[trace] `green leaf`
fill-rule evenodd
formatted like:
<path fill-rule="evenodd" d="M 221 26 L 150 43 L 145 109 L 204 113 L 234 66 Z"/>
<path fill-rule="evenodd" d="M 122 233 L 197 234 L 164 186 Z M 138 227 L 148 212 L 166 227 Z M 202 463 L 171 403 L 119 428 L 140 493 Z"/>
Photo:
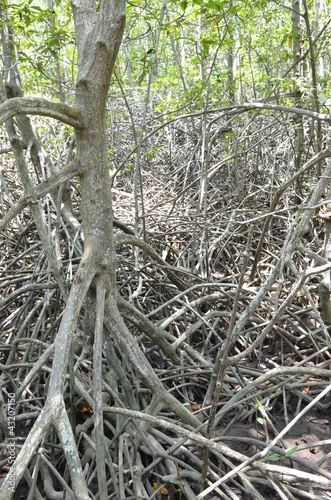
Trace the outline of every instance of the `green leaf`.
<path fill-rule="evenodd" d="M 240 10 L 240 6 L 237 5 L 236 7 L 235 5 L 233 6 L 229 9 L 229 13 L 234 14 L 235 14 Z"/>
<path fill-rule="evenodd" d="M 217 40 L 215 40 L 211 38 L 202 38 L 201 41 L 202 44 L 205 45 L 216 45 L 220 42 Z"/>
<path fill-rule="evenodd" d="M 259 417 L 256 417 L 257 422 L 261 424 L 262 426 L 264 423 L 264 422 L 263 418 Z"/>
<path fill-rule="evenodd" d="M 226 3 L 226 1 L 217 1 L 217 0 L 213 2 L 215 6 L 216 10 L 217 10 L 221 11 L 224 7 L 224 6 Z"/>
<path fill-rule="evenodd" d="M 276 454 L 272 455 L 269 455 L 267 458 L 267 460 L 272 461 L 279 461 L 281 459 L 280 455 Z"/>
<path fill-rule="evenodd" d="M 290 449 L 286 451 L 285 456 L 286 458 L 291 456 L 297 451 L 298 447 L 297 445 L 295 446 Z"/>

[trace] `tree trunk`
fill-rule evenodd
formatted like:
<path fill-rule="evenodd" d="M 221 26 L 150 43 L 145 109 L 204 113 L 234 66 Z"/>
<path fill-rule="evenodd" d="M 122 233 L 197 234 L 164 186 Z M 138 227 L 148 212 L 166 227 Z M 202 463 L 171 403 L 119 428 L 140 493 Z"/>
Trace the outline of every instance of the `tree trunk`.
<path fill-rule="evenodd" d="M 45 100 L 16 98 L 6 102 L 2 105 L 14 107 L 18 114 L 25 114 L 29 112 L 24 106 L 28 102 L 33 112 L 47 115 L 56 109 L 65 113 L 67 122 L 75 127 L 77 142 L 77 159 L 74 163 L 79 165 L 81 200 L 81 212 L 84 236 L 84 253 L 68 298 L 67 304 L 59 330 L 54 343 L 54 360 L 47 401 L 24 444 L 15 462 L 15 486 L 19 482 L 41 439 L 51 425 L 55 426 L 63 445 L 72 479 L 72 486 L 77 498 L 87 500 L 89 496 L 83 475 L 74 438 L 65 408 L 63 397 L 63 390 L 66 377 L 72 339 L 78 318 L 79 312 L 93 278 L 104 275 L 100 294 L 104 294 L 110 304 L 117 308 L 115 281 L 116 264 L 112 220 L 111 190 L 108 161 L 106 134 L 106 103 L 111 76 L 125 25 L 125 0 L 115 0 L 101 3 L 99 13 L 96 12 L 94 0 L 72 0 L 79 59 L 79 70 L 76 88 L 76 106 L 72 107 L 58 103 L 49 103 L 49 110 Z M 0 491 L 0 499 L 10 499 L 15 491 L 12 484 L 13 478 L 8 473 Z M 81 117 L 76 124 L 71 120 L 67 112 Z M 31 207 L 36 202 L 31 195 Z M 56 117 L 61 120 L 60 113 Z"/>

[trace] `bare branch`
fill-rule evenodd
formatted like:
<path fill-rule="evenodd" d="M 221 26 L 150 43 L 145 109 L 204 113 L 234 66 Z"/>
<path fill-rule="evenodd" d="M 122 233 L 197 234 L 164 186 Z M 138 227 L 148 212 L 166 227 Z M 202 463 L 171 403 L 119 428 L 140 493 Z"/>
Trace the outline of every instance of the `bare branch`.
<path fill-rule="evenodd" d="M 77 497 L 82 500 L 89 500 L 90 496 L 89 496 L 82 469 L 76 445 L 75 439 L 70 422 L 68 417 L 63 399 L 61 396 L 61 409 L 60 418 L 54 422 L 62 443 L 65 454 L 68 462 L 71 475 L 72 485 Z"/>
<path fill-rule="evenodd" d="M 102 382 L 102 359 L 103 325 L 105 298 L 105 288 L 104 281 L 102 276 L 98 276 L 97 280 L 96 307 L 96 312 L 95 331 L 93 353 L 93 388 L 94 410 L 95 419 L 94 424 L 96 447 L 96 457 L 98 472 L 98 484 L 100 496 L 106 498 L 107 496 L 107 484 L 105 464 L 105 442 L 103 418 L 102 403 L 103 405 L 102 394 L 103 385 Z"/>
<path fill-rule="evenodd" d="M 149 338 L 165 352 L 175 364 L 180 364 L 180 360 L 177 355 L 173 346 L 164 338 L 164 334 L 163 330 L 150 321 L 147 317 L 126 301 L 124 299 L 118 298 L 118 305 L 121 313 L 130 321 L 136 326 L 142 330 Z"/>
<path fill-rule="evenodd" d="M 2 123 L 8 119 L 18 115 L 25 115 L 30 114 L 47 116 L 58 120 L 75 128 L 85 128 L 85 122 L 83 113 L 80 107 L 76 106 L 71 106 L 65 103 L 55 102 L 41 97 L 27 98 L 20 97 L 8 100 L 0 105 L 0 123 Z"/>
<path fill-rule="evenodd" d="M 37 200 L 41 198 L 50 192 L 55 189 L 68 180 L 79 173 L 79 169 L 80 165 L 79 159 L 74 159 L 72 162 L 56 172 L 56 173 L 52 175 L 45 181 L 35 186 L 34 191 Z M 10 221 L 22 211 L 26 206 L 28 202 L 27 198 L 23 195 L 16 204 L 10 208 L 3 218 L 0 221 L 0 231 L 2 231 Z"/>
<path fill-rule="evenodd" d="M 171 268 L 158 254 L 150 245 L 136 237 L 126 234 L 117 234 L 115 237 L 115 247 L 118 247 L 122 245 L 130 245 L 138 247 L 145 251 L 152 259 L 162 267 L 164 271 L 167 275 L 170 281 L 182 291 L 186 290 L 186 286 L 180 279 L 175 276 L 174 272 Z"/>

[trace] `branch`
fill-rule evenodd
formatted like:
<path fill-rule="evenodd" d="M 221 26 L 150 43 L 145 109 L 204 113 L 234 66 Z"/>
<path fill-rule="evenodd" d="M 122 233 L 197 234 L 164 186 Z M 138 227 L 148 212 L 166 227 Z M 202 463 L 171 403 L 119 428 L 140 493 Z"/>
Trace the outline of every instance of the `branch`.
<path fill-rule="evenodd" d="M 43 409 L 35 422 L 22 447 L 21 448 L 20 452 L 12 466 L 12 471 L 14 472 L 15 486 L 15 490 L 25 470 L 33 456 L 43 436 L 47 433 L 51 423 L 51 419 L 52 407 L 49 406 Z M 10 500 L 13 496 L 13 486 L 12 482 L 13 476 L 8 473 L 0 489 L 0 500 Z"/>
<path fill-rule="evenodd" d="M 115 246 L 116 248 L 122 245 L 128 245 L 135 246 L 142 249 L 144 251 L 160 266 L 167 275 L 169 279 L 179 290 L 184 291 L 188 288 L 187 287 L 184 282 L 177 277 L 174 272 L 175 270 L 163 260 L 153 248 L 148 244 L 144 241 L 134 236 L 126 234 L 115 234 Z"/>
<path fill-rule="evenodd" d="M 288 106 L 276 105 L 264 103 L 253 102 L 253 103 L 242 104 L 233 107 L 238 110 L 243 109 L 247 111 L 257 109 L 272 110 L 300 115 L 328 122 L 330 125 L 331 121 L 331 116 L 328 114 L 319 113 L 308 110 L 295 107 Z"/>
<path fill-rule="evenodd" d="M 106 335 L 105 340 L 110 344 L 114 342 L 118 350 L 121 354 L 134 369 L 143 383 L 153 394 L 153 402 L 157 402 L 158 412 L 161 407 L 173 412 L 185 423 L 195 428 L 199 427 L 200 423 L 198 419 L 193 415 L 169 392 L 165 388 L 159 379 L 140 347 L 137 341 L 127 327 L 112 297 L 108 297 L 106 304 L 104 322 L 106 327 L 105 332 Z"/>
<path fill-rule="evenodd" d="M 70 354 L 70 348 L 72 339 L 77 323 L 80 311 L 91 283 L 94 277 L 96 270 L 95 256 L 90 245 L 86 245 L 85 250 L 72 285 L 64 313 L 59 330 L 54 341 L 54 360 L 52 368 L 52 372 L 49 384 L 47 404 L 48 400 L 57 392 L 62 391 L 65 381 Z"/>
<path fill-rule="evenodd" d="M 79 159 L 77 158 L 54 174 L 50 176 L 47 180 L 37 185 L 34 189 L 36 199 L 39 199 L 45 196 L 50 192 L 79 173 L 80 165 Z M 15 205 L 10 208 L 7 213 L 0 221 L 0 231 L 2 231 L 10 221 L 22 211 L 26 206 L 28 202 L 27 198 L 24 196 L 22 196 Z"/>
<path fill-rule="evenodd" d="M 105 441 L 102 405 L 103 404 L 102 395 L 103 386 L 102 379 L 102 355 L 103 333 L 103 325 L 105 298 L 106 293 L 103 276 L 96 278 L 97 289 L 96 296 L 96 309 L 95 330 L 93 350 L 93 390 L 94 412 L 94 429 L 96 448 L 96 454 L 97 476 L 100 498 L 107 498 L 107 484 L 105 464 L 106 457 L 105 452 Z"/>
<path fill-rule="evenodd" d="M 291 239 L 285 241 L 283 249 L 284 260 L 285 266 L 289 263 L 292 255 L 298 247 L 302 235 L 306 229 L 310 220 L 313 215 L 315 206 L 317 205 L 324 191 L 328 184 L 331 173 L 331 160 L 327 160 L 327 165 L 322 176 L 318 182 L 307 206 L 301 208 L 303 215 L 298 223 L 292 235 L 289 232 L 289 238 Z M 245 324 L 250 316 L 252 315 L 271 288 L 276 279 L 281 268 L 281 260 L 279 260 L 274 267 L 264 285 L 261 286 L 258 293 L 242 313 L 233 330 L 231 337 L 231 345 L 233 346 L 239 337 Z"/>
<path fill-rule="evenodd" d="M 164 335 L 164 331 L 160 328 L 152 323 L 147 317 L 126 301 L 120 297 L 118 299 L 118 305 L 119 309 L 123 316 L 131 322 L 138 328 L 142 331 L 157 345 L 158 345 L 163 352 L 170 357 L 171 360 L 176 364 L 180 365 L 180 360 L 176 353 L 176 349 L 165 339 Z"/>
<path fill-rule="evenodd" d="M 287 113 L 297 114 L 327 122 L 331 125 L 331 115 L 329 114 L 318 113 L 305 109 L 288 106 L 274 105 L 261 102 L 251 102 L 253 103 L 248 103 L 226 106 L 195 112 L 186 113 L 164 121 L 143 138 L 142 143 L 146 142 L 146 141 L 160 130 L 177 121 L 193 117 L 199 117 L 206 113 L 209 114 L 221 113 L 218 118 L 233 116 L 256 109 L 272 110 Z M 127 162 L 132 155 L 137 151 L 139 145 L 136 145 L 127 155 L 110 178 L 114 178 Z M 165 113 L 157 118 L 159 119 L 166 117 L 169 113 Z M 153 119 L 146 124 L 148 125 L 154 121 Z"/>
<path fill-rule="evenodd" d="M 0 123 L 2 123 L 8 119 L 18 115 L 28 115 L 26 114 L 49 116 L 75 128 L 84 128 L 86 126 L 82 110 L 77 106 L 71 106 L 65 103 L 51 101 L 47 99 L 39 97 L 29 98 L 19 97 L 17 98 L 10 99 L 0 105 Z"/>
<path fill-rule="evenodd" d="M 323 159 L 327 158 L 331 156 L 331 152 L 329 149 L 325 149 L 306 162 L 291 178 L 287 180 L 279 187 L 274 196 L 270 206 L 270 212 L 267 216 L 265 221 L 259 241 L 251 271 L 250 280 L 253 281 L 259 261 L 263 246 L 266 233 L 267 232 L 278 203 L 280 200 L 282 195 L 289 186 L 299 177 L 305 172 L 317 163 Z"/>
<path fill-rule="evenodd" d="M 63 395 L 60 400 L 61 410 L 58 420 L 57 418 L 54 424 L 59 435 L 68 464 L 69 471 L 71 476 L 72 486 L 77 498 L 84 500 L 89 500 L 90 498 L 85 481 L 79 456 L 77 449 L 75 437 L 67 414 L 63 398 Z"/>

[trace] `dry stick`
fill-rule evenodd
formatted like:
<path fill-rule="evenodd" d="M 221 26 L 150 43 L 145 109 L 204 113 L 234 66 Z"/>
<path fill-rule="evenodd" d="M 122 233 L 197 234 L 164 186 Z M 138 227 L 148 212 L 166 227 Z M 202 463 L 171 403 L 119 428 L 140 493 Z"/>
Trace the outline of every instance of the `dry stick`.
<path fill-rule="evenodd" d="M 49 406 L 47 410 L 41 412 L 33 427 L 33 434 L 30 432 L 15 461 L 12 467 L 15 472 L 15 489 L 17 486 L 19 481 L 23 475 L 25 470 L 33 455 L 39 443 L 44 435 L 48 430 L 51 424 L 51 416 L 52 410 Z M 0 500 L 8 500 L 12 498 L 14 490 L 11 484 L 9 484 L 9 475 L 8 473 L 0 489 Z"/>
<path fill-rule="evenodd" d="M 149 471 L 154 470 L 158 463 L 168 458 L 173 462 L 179 465 L 181 469 L 176 469 L 176 473 L 173 475 L 167 476 L 167 482 L 173 482 L 174 479 L 182 478 L 186 468 L 189 471 L 194 471 L 193 467 L 186 462 L 188 460 L 196 465 L 195 474 L 198 481 L 201 474 L 201 468 L 202 464 L 201 460 L 197 457 L 193 451 L 183 446 L 187 439 L 188 438 L 173 438 L 159 430 L 152 427 L 152 434 L 158 441 L 165 442 L 171 446 L 164 452 L 157 451 L 158 455 L 156 459 L 146 467 L 144 469 L 143 474 L 144 476 L 148 475 Z M 239 500 L 239 499 L 229 488 L 225 486 L 224 489 L 230 496 L 225 495 L 220 489 L 215 491 L 223 498 L 229 498 Z M 219 476 L 214 470 L 210 468 L 209 473 L 214 480 L 217 480 Z M 177 458 L 179 450 L 188 458 L 185 462 Z M 234 466 L 222 456 L 221 460 L 225 462 L 228 466 L 233 468 Z M 165 480 L 165 477 L 160 475 L 161 480 Z M 257 495 L 256 498 L 264 500 Z M 208 481 L 208 484 L 212 484 L 212 481 Z"/>
<path fill-rule="evenodd" d="M 98 275 L 97 279 L 96 306 L 95 329 L 93 352 L 93 389 L 94 411 L 94 422 L 96 449 L 96 458 L 98 486 L 100 498 L 107 498 L 107 485 L 105 465 L 105 439 L 103 426 L 102 395 L 103 386 L 102 375 L 102 338 L 105 297 L 105 288 L 102 275 Z"/>
<path fill-rule="evenodd" d="M 46 289 L 57 289 L 57 285 L 55 284 L 56 283 L 52 284 L 30 283 L 32 284 L 24 285 L 17 290 L 16 290 L 7 297 L 0 302 L 0 310 L 4 309 L 18 297 L 21 295 L 27 294 L 28 292 L 40 290 L 42 291 Z M 39 244 L 35 246 L 39 246 L 40 242 Z"/>
<path fill-rule="evenodd" d="M 252 225 L 249 230 L 246 248 L 243 254 L 243 263 L 232 311 L 230 322 L 221 364 L 220 365 L 219 373 L 217 374 L 216 391 L 214 396 L 212 402 L 207 428 L 207 438 L 211 439 L 214 430 L 215 418 L 220 396 L 223 386 L 224 379 L 227 367 L 229 365 L 228 356 L 231 343 L 231 338 L 232 332 L 235 322 L 239 300 L 244 282 L 246 270 L 247 268 L 250 255 L 250 250 L 254 227 Z M 209 454 L 209 448 L 205 447 L 203 451 L 203 465 L 201 475 L 201 486 L 204 487 L 208 472 Z"/>
<path fill-rule="evenodd" d="M 56 207 L 57 211 L 55 225 L 55 247 L 56 257 L 59 262 L 61 259 L 61 235 L 60 237 L 61 229 L 61 207 L 63 192 L 64 185 L 62 184 L 59 189 L 56 203 Z"/>
<path fill-rule="evenodd" d="M 307 287 L 308 286 L 304 284 L 303 289 L 314 313 L 317 319 L 320 324 L 326 340 L 329 347 L 331 344 L 331 338 L 327 327 L 324 322 L 320 312 L 317 307 L 311 294 L 311 293 Z M 306 270 L 305 273 L 309 276 L 316 274 L 320 274 L 321 275 L 330 269 L 331 263 L 329 262 L 317 267 L 313 267 Z M 296 278 L 299 279 L 300 275 L 300 271 L 297 268 L 293 261 L 290 264 L 290 268 Z"/>
<path fill-rule="evenodd" d="M 163 428 L 171 432 L 175 432 L 188 438 L 201 445 L 206 446 L 244 464 L 240 469 L 248 465 L 252 465 L 262 472 L 267 471 L 275 471 L 283 474 L 287 474 L 312 481 L 322 485 L 331 486 L 331 480 L 326 477 L 290 469 L 287 467 L 281 467 L 271 466 L 262 462 L 256 461 L 256 458 L 260 458 L 261 453 L 265 456 L 268 452 L 277 442 L 292 426 L 292 422 L 268 446 L 267 451 L 263 451 L 249 458 L 241 453 L 235 451 L 222 443 L 218 443 L 203 436 L 171 422 L 165 420 L 159 417 L 156 417 L 140 412 L 122 408 L 112 407 L 104 410 L 104 413 L 119 414 L 135 418 L 144 420 L 149 423 Z M 315 400 L 296 417 L 296 421 L 303 416 L 304 413 L 309 410 L 312 405 L 324 396 L 327 392 L 331 390 L 331 386 L 328 386 Z M 233 477 L 237 472 L 238 467 L 229 473 Z M 289 371 L 293 368 L 285 367 L 284 372 Z M 225 476 L 219 481 L 224 482 L 228 478 Z M 330 377 L 329 371 L 325 370 L 320 371 L 327 372 Z M 309 370 L 315 371 L 313 368 Z"/>
<path fill-rule="evenodd" d="M 246 308 L 239 318 L 231 333 L 231 345 L 234 345 L 237 339 L 240 335 L 245 324 L 248 319 L 254 312 L 260 304 L 267 294 L 278 276 L 280 265 L 280 260 L 278 262 L 270 273 L 268 278 L 255 297 Z M 206 394 L 203 406 L 209 405 L 214 393 L 214 389 L 216 384 L 217 376 L 220 370 L 220 366 L 222 361 L 223 351 L 225 349 L 225 345 L 223 344 L 216 358 L 213 369 L 212 378 L 214 379 L 213 383 L 210 383 Z"/>
<path fill-rule="evenodd" d="M 320 468 L 318 461 L 314 463 L 306 459 L 300 457 L 296 455 L 292 455 L 290 460 L 292 460 L 302 467 L 305 467 L 312 470 L 318 474 L 322 473 L 329 479 L 331 479 L 331 474 Z M 316 448 L 316 447 L 327 446 L 331 444 L 331 439 L 327 439 L 322 441 L 311 442 L 304 444 L 298 446 L 297 451 Z M 253 446 L 262 448 L 266 446 L 266 442 L 255 438 L 246 437 L 245 442 Z M 242 437 L 238 436 L 233 436 L 225 435 L 217 438 L 219 440 L 223 442 L 226 441 L 237 443 L 242 441 Z M 286 458 L 285 456 L 288 450 L 275 445 L 271 451 L 278 454 L 281 457 Z M 325 456 L 321 459 L 324 460 Z"/>
<path fill-rule="evenodd" d="M 61 270 L 61 266 L 59 262 L 56 258 L 55 252 L 47 232 L 40 203 L 37 201 L 32 183 L 29 177 L 27 167 L 21 149 L 18 144 L 18 141 L 14 146 L 14 142 L 12 139 L 12 144 L 17 164 L 19 169 L 24 190 L 26 197 L 29 201 L 29 206 L 34 220 L 37 227 L 38 233 L 48 260 L 52 272 L 61 292 L 64 301 L 67 301 L 67 294 Z"/>
<path fill-rule="evenodd" d="M 206 196 L 207 198 L 208 179 L 207 175 L 208 169 L 207 163 L 205 158 L 206 146 L 206 129 L 207 113 L 206 115 L 207 107 L 207 101 L 204 107 L 205 111 L 202 117 L 202 121 L 201 126 L 202 130 L 201 145 L 201 162 L 200 185 L 198 190 L 199 196 L 195 212 L 195 221 L 194 225 L 191 249 L 191 272 L 193 275 L 195 268 L 195 262 L 197 258 L 196 250 L 198 223 L 198 218 L 202 215 L 204 222 L 204 227 L 202 231 L 200 246 L 205 241 L 206 246 L 208 245 L 206 221 L 207 201 Z M 200 259 L 199 265 L 203 274 L 203 266 Z M 206 269 L 205 279 L 208 279 L 208 270 Z M 208 81 L 207 100 L 209 96 L 209 83 Z"/>
<path fill-rule="evenodd" d="M 320 199 L 329 181 L 329 177 L 331 176 L 331 160 L 328 159 L 323 175 L 318 182 L 312 195 L 309 204 L 304 208 L 301 220 L 297 223 L 295 222 L 293 226 L 297 225 L 293 233 L 289 232 L 288 239 L 288 244 L 286 241 L 283 249 L 284 257 L 284 265 L 291 261 L 292 254 L 297 248 L 300 243 L 301 236 L 306 229 L 309 222 L 313 214 L 314 208 Z M 265 283 L 260 289 L 256 296 L 241 315 L 234 327 L 232 334 L 231 345 L 234 345 L 239 337 L 246 322 L 260 304 L 262 300 L 268 292 L 276 279 L 279 273 L 281 261 L 278 261 Z"/>
<path fill-rule="evenodd" d="M 118 464 L 119 484 L 120 498 L 125 498 L 124 479 L 124 473 L 123 468 L 124 470 L 123 463 L 123 439 L 121 435 L 119 439 L 118 454 Z"/>
<path fill-rule="evenodd" d="M 270 381 L 277 384 L 277 388 L 280 384 L 279 381 L 279 377 L 287 375 L 293 377 L 303 375 L 307 375 L 311 377 L 321 377 L 329 379 L 331 375 L 330 370 L 310 367 L 310 368 L 294 366 L 295 367 L 285 367 L 275 368 L 261 375 L 256 379 L 252 381 L 235 394 L 222 408 L 218 413 L 216 417 L 216 424 L 232 409 L 239 405 L 253 389 L 261 387 L 266 382 Z"/>
<path fill-rule="evenodd" d="M 154 71 L 157 61 L 157 54 L 164 16 L 167 4 L 167 0 L 163 0 L 163 4 L 160 12 L 158 29 L 156 37 L 154 54 L 151 66 L 148 80 L 147 91 L 139 138 L 137 146 L 136 145 L 137 151 L 134 176 L 134 185 L 135 207 L 135 233 L 138 237 L 139 211 L 139 195 L 142 209 L 142 225 L 143 239 L 146 240 L 145 213 L 144 207 L 143 188 L 141 169 L 141 149 L 144 137 L 143 138 L 146 125 L 146 120 L 150 98 L 150 93 L 152 80 Z M 135 249 L 135 262 L 138 271 L 138 249 Z M 142 287 L 142 280 L 140 276 L 140 287 Z M 137 192 L 139 187 L 139 193 Z"/>
<path fill-rule="evenodd" d="M 202 129 L 201 154 L 201 165 L 200 186 L 198 192 L 198 202 L 196 208 L 196 216 L 192 240 L 192 257 L 191 270 L 193 274 L 194 269 L 195 251 L 198 216 L 202 213 L 204 224 L 200 245 L 201 250 L 205 246 L 205 278 L 209 280 L 208 244 L 207 213 L 207 197 L 209 180 L 208 173 L 208 167 L 210 156 L 210 151 L 207 145 L 209 141 L 210 131 L 210 127 L 207 127 L 207 122 L 208 106 L 210 90 L 210 80 L 213 68 L 220 48 L 228 30 L 227 26 L 223 31 L 221 39 L 215 52 L 209 72 L 207 84 L 207 90 L 201 127 Z M 200 259 L 199 264 L 203 273 L 202 259 Z M 192 117 L 191 119 L 192 123 L 194 122 Z"/>
<path fill-rule="evenodd" d="M 182 308 L 177 310 L 160 323 L 160 327 L 163 329 L 167 327 L 172 323 L 179 318 L 189 309 L 192 311 L 197 306 L 205 303 L 212 302 L 220 300 L 224 296 L 219 292 L 214 292 L 214 293 L 207 295 L 202 296 L 194 300 L 189 303 L 186 303 L 179 298 L 180 294 L 175 297 L 175 302 L 179 302 L 180 304 L 184 304 Z M 179 339 L 177 339 L 175 344 L 177 348 L 180 343 Z M 195 315 L 201 319 L 202 319 L 202 315 L 198 315 L 195 311 Z M 206 289 L 208 285 L 206 282 L 205 287 L 206 285 Z"/>
<path fill-rule="evenodd" d="M 140 419 L 145 421 L 152 425 L 166 429 L 168 431 L 176 433 L 185 436 L 186 439 L 190 439 L 196 443 L 203 445 L 209 446 L 214 449 L 233 459 L 241 461 L 248 458 L 246 456 L 221 443 L 217 443 L 197 433 L 179 425 L 164 419 L 150 415 L 145 413 L 124 408 L 114 407 L 104 408 L 104 413 L 117 414 L 123 415 L 128 417 Z"/>
<path fill-rule="evenodd" d="M 296 500 L 295 498 L 285 486 L 283 483 L 276 478 L 273 478 L 271 473 L 267 472 L 266 476 L 278 494 L 281 499 L 282 500 Z"/>
<path fill-rule="evenodd" d="M 29 486 L 29 495 L 27 499 L 28 500 L 43 500 L 44 498 L 40 493 L 36 483 L 37 483 L 38 474 L 41 458 L 42 457 L 38 456 L 35 464 L 34 471 L 33 476 L 31 475 L 29 470 L 27 469 L 26 469 L 24 474 L 24 478 Z"/>
<path fill-rule="evenodd" d="M 33 366 L 33 367 L 26 377 L 25 376 L 24 380 L 21 384 L 16 392 L 16 398 L 18 401 L 20 397 L 26 388 L 36 376 L 37 375 L 39 371 L 49 358 L 50 357 L 54 350 L 54 344 L 51 344 L 45 351 L 38 360 Z"/>
<path fill-rule="evenodd" d="M 42 307 L 42 311 L 40 313 L 40 317 L 45 310 L 46 304 L 42 302 L 38 302 L 30 311 L 25 318 L 21 323 L 17 333 L 11 344 L 10 350 L 6 361 L 6 365 L 15 362 L 15 355 L 18 348 L 18 344 L 22 341 L 22 336 L 26 331 L 28 325 L 30 324 L 31 320 L 35 315 L 40 307 Z M 28 339 L 27 342 L 38 343 L 40 342 L 40 345 L 47 347 L 47 344 L 41 341 L 34 339 Z M 49 300 L 55 295 L 56 290 L 53 290 L 49 295 Z M 16 399 L 20 398 L 16 394 Z"/>
<path fill-rule="evenodd" d="M 208 180 L 211 180 L 215 174 L 219 171 L 220 168 L 228 164 L 229 161 L 237 157 L 237 152 L 238 144 L 243 140 L 245 131 L 249 128 L 250 124 L 254 122 L 255 118 L 259 116 L 261 112 L 257 112 L 248 122 L 246 126 L 241 130 L 240 136 L 236 138 L 232 144 L 235 148 L 235 153 L 229 155 L 209 168 L 208 173 Z M 265 141 L 268 136 L 262 136 L 257 142 L 250 146 L 250 145 L 245 148 L 241 150 L 241 154 L 246 154 L 257 147 L 261 143 Z M 259 130 L 260 135 L 266 129 L 270 128 L 272 124 L 268 124 L 268 125 Z M 217 117 L 209 123 L 209 128 L 211 128 L 214 122 L 218 121 L 221 118 Z M 274 131 L 269 134 L 269 135 L 273 135 Z M 211 150 L 212 145 L 210 145 L 209 148 Z M 242 200 L 239 206 L 243 204 Z M 216 132 L 213 136 L 217 136 Z M 277 123 L 275 119 L 274 122 Z"/>
<path fill-rule="evenodd" d="M 222 113 L 219 118 L 239 115 L 239 114 L 251 111 L 255 109 L 262 109 L 280 111 L 286 113 L 292 113 L 317 119 L 331 123 L 331 116 L 328 114 L 318 113 L 300 108 L 268 104 L 261 102 L 253 102 L 251 103 L 225 106 L 214 109 L 207 110 L 207 114 Z M 198 117 L 204 114 L 204 110 L 199 112 L 194 112 L 181 115 L 165 122 L 158 126 L 151 132 L 143 138 L 143 142 L 145 142 L 157 132 L 161 129 L 170 125 L 170 124 L 185 118 L 194 117 Z M 130 158 L 137 150 L 138 146 L 135 146 L 125 158 L 111 177 L 114 178 L 127 163 Z"/>
<path fill-rule="evenodd" d="M 74 493 L 51 462 L 50 462 L 44 454 L 45 449 L 41 448 L 38 450 L 38 454 L 41 458 L 41 459 L 44 463 L 52 472 L 56 478 L 59 482 L 65 489 L 68 493 L 73 499 L 75 497 Z"/>
<path fill-rule="evenodd" d="M 228 283 L 202 282 L 204 283 L 199 283 L 187 288 L 179 293 L 177 295 L 166 302 L 163 303 L 158 307 L 146 315 L 149 317 L 157 314 L 165 308 L 168 307 L 175 302 L 180 298 L 193 292 L 200 288 L 212 287 L 219 288 L 225 287 L 230 288 L 236 288 L 237 286 L 236 284 Z M 208 300 L 215 300 L 222 297 L 222 294 L 220 293 L 215 296 L 215 293 L 209 296 Z M 168 320 L 162 321 L 162 325 L 169 324 Z M 174 313 L 170 322 L 178 317 L 174 315 L 177 313 Z M 191 302 L 191 306 L 197 305 L 195 301 Z M 203 300 L 203 297 L 199 296 L 199 300 Z M 183 308 L 183 312 L 187 309 Z"/>
<path fill-rule="evenodd" d="M 36 463 L 39 466 L 34 468 L 34 472 L 36 479 L 38 478 L 39 482 L 42 483 L 45 497 L 50 499 L 57 500 L 57 499 L 62 500 L 66 492 L 68 500 L 70 500 L 75 497 L 71 495 L 64 489 L 61 491 L 54 489 L 53 474 L 51 474 L 52 468 L 49 469 L 46 464 L 42 461 L 41 457 L 40 450 L 44 451 L 44 449 L 40 447 Z M 30 485 L 29 492 L 29 496 L 27 500 L 34 500 L 34 491 Z M 57 479 L 57 475 L 55 473 L 55 480 Z M 66 482 L 62 479 L 61 477 L 62 482 Z M 54 466 L 52 467 L 56 470 Z"/>
<path fill-rule="evenodd" d="M 88 404 L 92 407 L 94 402 L 89 394 L 85 389 L 81 381 L 76 379 L 75 382 L 75 386 L 77 393 L 85 399 Z M 131 422 L 142 442 L 147 448 L 147 449 L 151 449 L 150 444 L 148 438 L 141 428 L 137 422 L 133 419 L 127 419 L 127 424 L 131 420 Z M 125 408 L 124 404 L 121 400 L 118 395 L 106 382 L 102 381 L 102 383 L 105 389 L 119 406 Z M 119 431 L 118 434 L 113 437 L 110 443 L 109 447 L 106 448 L 108 459 L 108 466 L 112 475 L 112 463 L 109 451 L 112 445 L 116 440 L 121 431 Z M 96 449 L 96 444 L 92 441 L 90 443 L 94 450 Z M 117 485 L 114 483 L 115 490 L 117 489 Z M 103 409 L 105 409 L 107 405 L 103 405 Z M 124 429 L 126 424 L 121 428 Z M 85 438 L 88 439 L 88 436 Z"/>
<path fill-rule="evenodd" d="M 186 339 L 191 337 L 202 325 L 205 325 L 210 332 L 215 335 L 215 339 L 218 339 L 220 343 L 223 341 L 221 337 L 212 325 L 208 322 L 214 318 L 227 318 L 231 316 L 231 312 L 216 310 L 212 310 L 207 313 L 203 316 L 197 312 L 197 310 L 189 305 L 184 303 L 183 301 L 179 300 L 179 302 L 185 305 L 185 310 L 189 309 L 192 310 L 193 314 L 196 315 L 199 320 L 192 324 L 173 342 L 172 347 L 177 348 L 184 344 Z"/>

